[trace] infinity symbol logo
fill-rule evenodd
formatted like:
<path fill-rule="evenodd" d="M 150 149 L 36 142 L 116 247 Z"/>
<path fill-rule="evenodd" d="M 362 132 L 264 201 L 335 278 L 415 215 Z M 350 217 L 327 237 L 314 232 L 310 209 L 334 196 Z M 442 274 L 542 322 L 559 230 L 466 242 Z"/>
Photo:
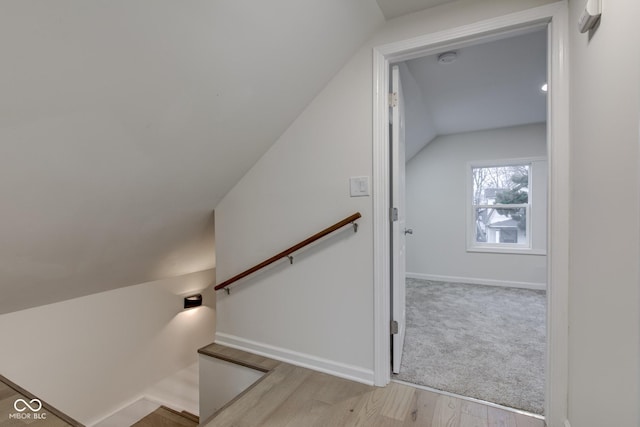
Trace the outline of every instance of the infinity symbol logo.
<path fill-rule="evenodd" d="M 17 399 L 14 403 L 14 409 L 19 412 L 23 412 L 28 408 L 33 412 L 37 412 L 41 410 L 42 406 L 41 400 L 37 399 L 33 399 L 28 402 L 26 400 L 22 399 Z M 32 406 L 31 405 L 31 404 L 35 404 L 36 405 Z M 20 402 L 23 405 L 19 405 Z"/>

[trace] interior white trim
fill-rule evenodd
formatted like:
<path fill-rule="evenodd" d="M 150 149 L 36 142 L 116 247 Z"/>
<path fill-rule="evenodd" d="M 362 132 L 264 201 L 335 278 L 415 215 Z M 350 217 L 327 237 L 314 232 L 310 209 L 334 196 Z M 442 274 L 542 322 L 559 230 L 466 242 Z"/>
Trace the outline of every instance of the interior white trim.
<path fill-rule="evenodd" d="M 568 356 L 569 324 L 568 320 L 569 302 L 569 228 L 570 173 L 569 110 L 569 61 L 568 54 L 569 38 L 567 1 L 554 4 L 556 8 L 548 28 L 549 57 L 548 64 L 549 85 L 547 118 L 548 164 L 548 211 L 547 232 L 548 262 L 547 277 L 548 288 L 547 297 L 547 351 L 545 411 L 548 427 L 562 426 L 568 417 Z"/>
<path fill-rule="evenodd" d="M 467 168 L 477 167 L 481 167 L 508 166 L 520 164 L 529 164 L 535 162 L 545 162 L 548 160 L 547 157 L 541 156 L 533 156 L 529 157 L 524 157 L 510 158 L 491 160 L 474 160 L 467 162 Z"/>
<path fill-rule="evenodd" d="M 372 196 L 373 208 L 374 278 L 374 384 L 378 386 L 384 386 L 389 383 L 391 374 L 390 359 L 390 273 L 390 237 L 389 206 L 390 190 L 389 185 L 390 179 L 388 126 L 389 120 L 389 115 L 387 99 L 389 76 L 389 62 L 379 50 L 374 49 L 373 53 L 374 83 L 373 126 L 373 174 L 372 178 L 373 186 Z"/>
<path fill-rule="evenodd" d="M 539 190 L 537 190 L 534 173 L 534 162 L 548 162 L 547 157 L 533 156 L 532 157 L 499 159 L 493 160 L 469 161 L 466 166 L 466 211 L 467 216 L 466 229 L 466 252 L 473 252 L 495 253 L 510 254 L 533 255 L 546 255 L 546 250 L 534 249 L 534 235 L 536 228 L 532 217 L 533 207 L 540 198 L 536 196 Z M 529 165 L 529 190 L 530 194 L 529 203 L 525 203 L 517 205 L 510 205 L 508 206 L 519 207 L 526 209 L 526 235 L 529 236 L 526 244 L 482 243 L 476 241 L 475 230 L 475 208 L 480 205 L 473 204 L 473 168 L 511 166 L 513 165 Z"/>
<path fill-rule="evenodd" d="M 140 395 L 121 406 L 118 409 L 103 417 L 98 421 L 92 423 L 88 423 L 88 426 L 95 427 L 117 427 L 125 425 L 132 425 L 153 412 L 162 406 L 170 408 L 179 412 L 186 409 L 179 407 L 172 403 L 156 397 L 152 395 Z M 196 412 L 194 415 L 198 415 Z"/>
<path fill-rule="evenodd" d="M 215 342 L 219 344 L 288 363 L 343 378 L 351 380 L 369 385 L 373 385 L 374 372 L 371 370 L 352 365 L 349 365 L 303 353 L 250 340 L 229 334 L 219 332 L 216 333 Z"/>
<path fill-rule="evenodd" d="M 541 250 L 530 249 L 526 247 L 522 248 L 512 247 L 506 247 L 486 245 L 487 246 L 479 246 L 468 248 L 467 247 L 466 252 L 473 253 L 483 253 L 506 254 L 517 254 L 535 256 L 545 256 L 547 255 L 545 251 Z"/>
<path fill-rule="evenodd" d="M 160 406 L 164 406 L 179 412 L 185 411 L 189 412 L 194 415 L 199 415 L 198 411 L 194 411 L 191 409 L 180 406 L 175 404 L 175 402 L 171 402 L 163 398 L 157 396 L 152 393 L 146 393 L 143 398 L 152 403 L 157 404 L 160 408 Z"/>
<path fill-rule="evenodd" d="M 558 2 L 452 29 L 373 48 L 373 158 L 374 296 L 374 380 L 376 385 L 385 385 L 390 381 L 389 332 L 390 259 L 389 236 L 389 148 L 387 99 L 389 64 L 456 47 L 493 40 L 524 33 L 534 28 L 547 27 L 549 36 L 548 146 L 549 173 L 548 214 L 548 293 L 546 395 L 545 410 L 547 425 L 551 427 L 563 427 L 567 418 L 568 370 L 568 307 L 569 235 L 569 124 L 568 35 L 567 2 Z"/>
<path fill-rule="evenodd" d="M 539 290 L 546 290 L 546 283 L 525 282 L 488 279 L 469 277 L 448 276 L 429 274 L 407 272 L 405 277 L 410 278 L 455 283 L 464 283 L 491 286 Z"/>
<path fill-rule="evenodd" d="M 85 424 L 90 427 L 101 427 L 101 424 L 106 421 L 111 417 L 117 414 L 127 410 L 127 408 L 131 407 L 137 403 L 144 400 L 145 396 L 143 394 L 139 394 L 132 398 L 127 400 L 115 408 L 110 410 L 106 413 L 102 414 L 87 422 Z M 136 422 L 148 414 L 146 414 L 132 422 Z"/>

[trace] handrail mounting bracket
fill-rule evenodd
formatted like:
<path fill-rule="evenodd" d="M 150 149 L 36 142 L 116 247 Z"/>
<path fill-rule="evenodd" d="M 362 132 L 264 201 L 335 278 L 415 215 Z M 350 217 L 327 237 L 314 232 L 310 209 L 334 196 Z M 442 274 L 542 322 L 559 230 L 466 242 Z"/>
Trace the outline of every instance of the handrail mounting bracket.
<path fill-rule="evenodd" d="M 302 248 L 347 225 L 352 224 L 355 233 L 358 229 L 358 225 L 355 221 L 361 218 L 361 214 L 357 212 L 352 215 L 317 233 L 313 235 L 293 246 L 241 273 L 215 286 L 214 289 L 217 290 L 225 289 L 226 293 L 230 294 L 229 285 L 277 261 L 285 257 L 289 258 L 290 264 L 293 264 L 294 254 Z"/>

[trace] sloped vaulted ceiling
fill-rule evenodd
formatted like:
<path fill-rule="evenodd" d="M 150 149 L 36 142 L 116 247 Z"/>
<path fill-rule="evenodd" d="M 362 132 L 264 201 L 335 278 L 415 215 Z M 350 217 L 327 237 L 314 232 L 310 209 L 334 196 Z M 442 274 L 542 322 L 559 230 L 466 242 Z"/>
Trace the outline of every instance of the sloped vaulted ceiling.
<path fill-rule="evenodd" d="M 375 1 L 366 0 L 196 0 L 186 1 L 164 0 L 3 0 L 0 4 L 0 95 L 0 314 L 152 280 L 184 274 L 214 267 L 212 211 L 219 200 L 267 149 L 384 18 Z"/>
<path fill-rule="evenodd" d="M 392 19 L 407 14 L 453 1 L 454 0 L 377 0 L 377 2 L 386 19 Z"/>

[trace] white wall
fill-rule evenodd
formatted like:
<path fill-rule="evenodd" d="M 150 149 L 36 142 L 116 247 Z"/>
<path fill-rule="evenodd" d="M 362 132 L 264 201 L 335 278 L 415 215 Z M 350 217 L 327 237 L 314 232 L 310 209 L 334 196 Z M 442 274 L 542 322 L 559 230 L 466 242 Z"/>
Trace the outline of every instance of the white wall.
<path fill-rule="evenodd" d="M 199 354 L 199 393 L 201 397 L 198 413 L 202 424 L 204 424 L 213 414 L 224 406 L 265 375 L 263 372 L 234 363 L 221 360 L 207 355 Z"/>
<path fill-rule="evenodd" d="M 179 411 L 186 411 L 195 415 L 199 415 L 199 406 L 200 402 L 199 395 L 199 362 L 197 362 L 167 377 L 150 387 L 146 389 L 143 393 L 146 399 L 159 403 Z"/>
<path fill-rule="evenodd" d="M 549 2 L 542 0 L 512 1 L 511 0 L 454 2 L 391 21 L 357 52 L 272 147 L 223 199 L 216 208 L 216 234 L 217 276 L 223 280 L 293 244 L 324 227 L 356 211 L 363 213 L 359 234 L 347 230 L 303 256 L 292 266 L 283 264 L 238 285 L 230 296 L 218 294 L 217 338 L 233 338 L 236 343 L 295 358 L 368 381 L 372 380 L 373 358 L 373 246 L 371 197 L 349 198 L 348 177 L 372 174 L 372 47 L 509 13 Z"/>
<path fill-rule="evenodd" d="M 546 157 L 546 124 L 536 124 L 491 130 L 448 135 L 437 137 L 406 164 L 406 190 L 407 228 L 413 229 L 413 234 L 407 236 L 407 273 L 416 277 L 435 278 L 442 280 L 461 280 L 471 283 L 486 283 L 538 287 L 544 288 L 546 281 L 546 255 L 506 254 L 467 252 L 466 232 L 468 223 L 467 200 L 467 170 L 471 161 L 502 160 L 530 157 Z M 536 230 L 532 236 L 532 248 L 541 251 L 546 250 L 546 169 L 532 171 L 532 230 Z"/>
<path fill-rule="evenodd" d="M 436 137 L 437 133 L 431 115 L 428 110 L 423 99 L 422 91 L 414 76 L 409 69 L 406 62 L 398 64 L 403 93 L 403 99 L 405 107 L 405 159 L 408 160 L 414 156 L 428 143 Z"/>
<path fill-rule="evenodd" d="M 0 373 L 79 421 L 89 425 L 136 399 L 148 387 L 195 362 L 198 348 L 212 342 L 215 326 L 215 298 L 211 291 L 204 292 L 204 307 L 186 311 L 182 309 L 183 296 L 202 290 L 216 279 L 213 269 L 160 281 L 156 281 L 11 313 L 0 316 L 0 336 L 3 340 L 0 355 Z"/>
<path fill-rule="evenodd" d="M 640 14 L 640 2 L 633 0 L 603 1 L 603 13 L 600 26 L 592 37 L 576 32 L 576 21 L 585 2 L 571 0 L 570 6 L 571 112 L 571 217 L 569 341 L 569 419 L 573 427 L 590 427 L 613 426 L 636 427 L 640 425 L 639 354 L 640 321 L 639 310 L 639 190 L 639 167 L 640 67 L 638 18 Z"/>
<path fill-rule="evenodd" d="M 1 95 L 0 100 L 0 199 L 3 203 L 0 227 L 0 314 L 123 287 L 214 268 L 212 209 L 280 135 L 384 19 L 374 0 L 137 0 L 81 1 L 1 0 L 0 5 L 0 50 L 5 66 L 0 68 Z"/>

